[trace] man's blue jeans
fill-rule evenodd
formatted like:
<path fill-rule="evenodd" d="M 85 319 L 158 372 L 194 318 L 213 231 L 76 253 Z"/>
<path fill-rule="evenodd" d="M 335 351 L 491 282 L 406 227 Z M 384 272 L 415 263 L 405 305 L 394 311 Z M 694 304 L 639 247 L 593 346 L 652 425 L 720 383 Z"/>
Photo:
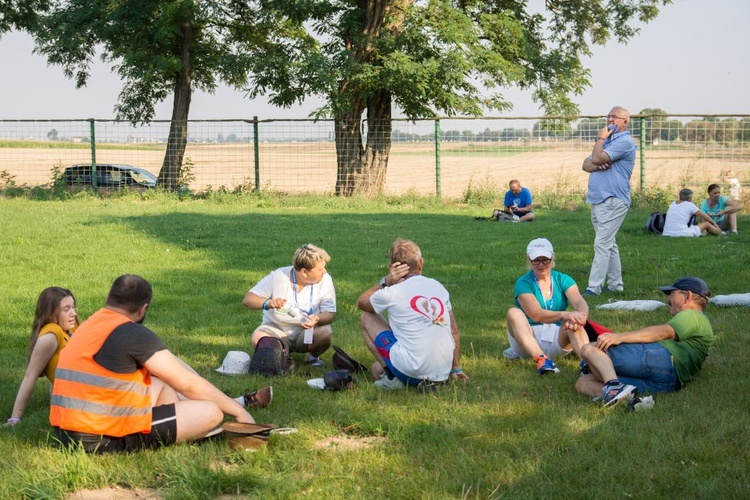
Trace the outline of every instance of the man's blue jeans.
<path fill-rule="evenodd" d="M 606 351 L 612 361 L 619 380 L 623 383 L 635 386 L 639 392 L 672 392 L 678 389 L 679 385 L 671 354 L 665 347 L 658 343 L 634 344 L 622 344 L 611 347 Z"/>

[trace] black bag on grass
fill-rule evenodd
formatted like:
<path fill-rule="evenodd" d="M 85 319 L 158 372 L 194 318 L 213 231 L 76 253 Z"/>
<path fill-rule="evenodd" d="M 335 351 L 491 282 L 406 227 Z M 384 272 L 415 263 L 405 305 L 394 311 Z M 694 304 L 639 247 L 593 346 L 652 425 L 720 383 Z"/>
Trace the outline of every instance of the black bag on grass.
<path fill-rule="evenodd" d="M 666 216 L 659 211 L 654 211 L 649 217 L 646 223 L 646 231 L 649 233 L 662 234 L 664 227 Z"/>
<path fill-rule="evenodd" d="M 255 351 L 250 361 L 249 373 L 256 373 L 267 377 L 279 375 L 284 375 L 292 371 L 294 366 L 294 362 L 289 354 L 289 349 L 281 340 L 271 337 L 263 337 L 259 341 Z"/>

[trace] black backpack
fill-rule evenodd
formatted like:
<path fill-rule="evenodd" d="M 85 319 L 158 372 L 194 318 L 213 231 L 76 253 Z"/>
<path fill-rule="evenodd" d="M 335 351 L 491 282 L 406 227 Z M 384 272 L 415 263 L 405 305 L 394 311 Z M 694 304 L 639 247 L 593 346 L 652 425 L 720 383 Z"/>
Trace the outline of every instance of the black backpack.
<path fill-rule="evenodd" d="M 264 337 L 259 340 L 254 353 L 250 361 L 249 373 L 256 373 L 268 377 L 278 375 L 284 375 L 290 372 L 294 369 L 294 364 L 293 360 L 289 354 L 289 349 L 281 340 L 271 337 Z"/>
<path fill-rule="evenodd" d="M 654 211 L 649 217 L 646 223 L 646 232 L 658 234 L 662 234 L 664 227 L 666 216 L 659 211 Z"/>

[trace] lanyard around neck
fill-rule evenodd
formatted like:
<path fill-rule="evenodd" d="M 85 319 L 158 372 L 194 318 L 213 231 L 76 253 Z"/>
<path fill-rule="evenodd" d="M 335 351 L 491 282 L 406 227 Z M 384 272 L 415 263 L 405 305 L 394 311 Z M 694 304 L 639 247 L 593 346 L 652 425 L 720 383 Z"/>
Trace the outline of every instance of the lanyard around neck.
<path fill-rule="evenodd" d="M 548 310 L 552 310 L 553 301 L 554 297 L 554 288 L 551 273 L 550 274 L 550 298 L 548 299 L 545 298 L 542 291 L 538 280 L 536 276 L 532 270 L 532 276 L 537 287 L 538 288 L 543 302 L 542 307 Z"/>
<path fill-rule="evenodd" d="M 293 292 L 294 296 L 295 304 L 301 309 L 298 302 L 297 297 L 297 274 L 295 269 L 292 269 Z M 307 314 L 313 314 L 313 286 L 314 285 L 310 284 L 310 300 L 309 304 L 310 306 L 308 310 L 307 309 Z"/>

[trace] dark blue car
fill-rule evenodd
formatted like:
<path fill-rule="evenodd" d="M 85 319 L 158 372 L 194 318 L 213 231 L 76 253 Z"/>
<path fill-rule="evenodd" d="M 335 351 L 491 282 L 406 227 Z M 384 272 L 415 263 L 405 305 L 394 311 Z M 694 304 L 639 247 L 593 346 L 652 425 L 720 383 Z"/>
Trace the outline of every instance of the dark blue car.
<path fill-rule="evenodd" d="M 145 169 L 123 164 L 96 164 L 96 186 L 104 188 L 117 189 L 125 187 L 136 188 L 155 188 L 157 183 L 157 177 Z M 91 164 L 77 164 L 65 169 L 63 176 L 66 185 L 73 187 L 85 187 L 92 186 L 92 168 Z"/>

